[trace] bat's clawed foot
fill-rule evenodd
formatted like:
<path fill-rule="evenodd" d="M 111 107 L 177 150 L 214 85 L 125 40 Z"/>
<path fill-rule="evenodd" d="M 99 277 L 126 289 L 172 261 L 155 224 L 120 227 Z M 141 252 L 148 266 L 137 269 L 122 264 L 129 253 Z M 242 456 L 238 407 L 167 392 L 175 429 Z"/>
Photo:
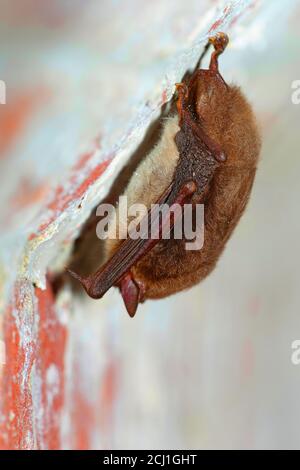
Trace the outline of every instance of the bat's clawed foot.
<path fill-rule="evenodd" d="M 209 42 L 213 45 L 214 49 L 214 52 L 212 53 L 209 70 L 218 71 L 218 56 L 223 53 L 227 46 L 229 42 L 229 38 L 228 35 L 222 32 L 218 32 L 216 35 L 209 38 Z"/>
<path fill-rule="evenodd" d="M 222 53 L 228 45 L 229 39 L 228 35 L 222 32 L 218 32 L 216 35 L 209 38 L 209 42 L 214 46 L 214 49 L 220 53 Z"/>

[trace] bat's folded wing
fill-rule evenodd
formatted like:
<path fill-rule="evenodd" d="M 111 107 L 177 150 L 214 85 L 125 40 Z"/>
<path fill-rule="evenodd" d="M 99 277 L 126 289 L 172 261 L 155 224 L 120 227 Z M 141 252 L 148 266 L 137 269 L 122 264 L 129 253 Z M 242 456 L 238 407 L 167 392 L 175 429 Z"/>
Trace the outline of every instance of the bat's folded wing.
<path fill-rule="evenodd" d="M 180 207 L 186 200 L 190 196 L 196 191 L 196 186 L 193 182 L 189 182 L 182 185 L 179 191 L 172 183 L 158 201 L 153 205 L 144 218 L 140 221 L 138 234 L 138 238 L 132 238 L 129 231 L 127 238 L 119 245 L 117 250 L 109 260 L 95 273 L 85 278 L 70 270 L 68 270 L 73 277 L 79 280 L 89 295 L 94 298 L 101 298 L 107 291 L 111 287 L 117 284 L 133 265 L 159 242 L 162 238 L 162 236 L 166 236 L 172 229 L 176 220 L 181 214 Z M 163 205 L 168 207 L 167 211 L 163 210 Z"/>

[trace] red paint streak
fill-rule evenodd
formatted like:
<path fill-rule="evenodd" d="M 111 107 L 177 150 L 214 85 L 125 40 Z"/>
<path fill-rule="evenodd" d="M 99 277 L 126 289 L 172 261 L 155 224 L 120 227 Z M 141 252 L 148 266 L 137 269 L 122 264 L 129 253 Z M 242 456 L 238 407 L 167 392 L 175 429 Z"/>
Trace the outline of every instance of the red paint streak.
<path fill-rule="evenodd" d="M 0 106 L 0 127 L 1 131 L 0 136 L 0 158 L 8 151 L 15 140 L 21 133 L 29 119 L 38 106 L 45 101 L 45 99 L 50 93 L 43 89 L 37 90 L 27 90 L 12 97 L 7 98 L 7 104 Z M 9 90 L 7 90 L 7 94 L 9 94 Z"/>
<path fill-rule="evenodd" d="M 111 160 L 110 158 L 96 166 L 84 180 L 71 192 L 65 192 L 64 186 L 58 186 L 56 190 L 53 198 L 48 205 L 46 209 L 50 210 L 54 213 L 48 220 L 48 221 L 40 225 L 37 232 L 30 235 L 29 239 L 33 239 L 46 229 L 56 218 L 62 212 L 74 201 L 81 198 L 89 187 L 91 185 L 98 179 L 108 166 Z"/>
<path fill-rule="evenodd" d="M 89 161 L 94 154 L 96 150 L 99 150 L 100 146 L 100 137 L 98 137 L 98 138 L 94 140 L 92 150 L 86 152 L 81 155 L 77 163 L 74 165 L 73 170 L 73 171 L 76 175 L 78 171 L 83 169 Z"/>
<path fill-rule="evenodd" d="M 209 30 L 209 33 L 214 31 L 218 29 L 220 29 L 218 28 L 222 25 L 223 21 L 223 18 L 218 19 L 216 22 L 215 21 Z"/>
<path fill-rule="evenodd" d="M 72 199 L 76 199 L 82 197 L 90 185 L 92 185 L 101 175 L 108 166 L 111 160 L 108 160 L 98 165 L 94 168 L 86 179 L 80 184 L 78 188 L 74 191 Z"/>
<path fill-rule="evenodd" d="M 61 414 L 64 403 L 64 357 L 67 335 L 67 330 L 65 326 L 60 323 L 55 310 L 53 293 L 49 282 L 45 291 L 38 288 L 35 291 L 38 303 L 39 323 L 36 365 L 37 373 L 41 380 L 41 397 L 43 412 L 41 426 L 38 427 L 37 438 L 37 447 L 43 449 L 48 449 L 52 450 L 61 448 L 60 437 L 60 426 Z"/>
<path fill-rule="evenodd" d="M 79 159 L 77 163 L 75 164 L 73 169 L 76 171 L 78 171 L 84 168 L 90 159 L 93 155 L 94 154 L 94 150 L 87 152 L 82 155 Z"/>
<path fill-rule="evenodd" d="M 22 315 L 26 298 L 21 292 L 26 289 L 30 298 L 30 292 L 25 282 L 16 284 L 13 299 L 5 314 L 4 327 L 4 338 L 6 350 L 6 363 L 3 370 L 3 375 L 1 385 L 1 395 L 2 399 L 1 408 L 0 437 L 0 449 L 31 449 L 34 447 L 33 428 L 33 409 L 30 380 L 30 375 L 33 362 L 35 358 L 35 345 L 33 339 L 25 345 L 21 342 L 20 332 L 24 328 L 32 326 L 32 324 L 25 325 L 26 321 Z M 29 336 L 33 338 L 33 333 Z"/>
<path fill-rule="evenodd" d="M 15 284 L 13 299 L 6 313 L 4 323 L 4 335 L 6 350 L 6 363 L 3 370 L 1 385 L 1 396 L 0 445 L 0 449 L 60 449 L 60 413 L 63 407 L 64 385 L 64 353 L 66 338 L 66 328 L 59 323 L 54 307 L 54 297 L 49 283 L 45 291 L 38 289 L 33 289 L 28 281 L 20 281 Z M 54 388 L 49 381 L 51 371 L 57 371 L 57 382 Z M 33 396 L 36 392 L 35 401 L 38 408 L 36 413 L 33 408 Z M 36 397 L 40 397 L 41 402 L 37 403 Z"/>
<path fill-rule="evenodd" d="M 217 20 L 215 21 L 211 27 L 210 26 L 209 33 L 210 33 L 219 29 L 222 24 L 223 24 L 225 19 L 230 15 L 232 10 L 232 6 L 230 5 L 229 5 L 224 8 L 222 16 Z"/>

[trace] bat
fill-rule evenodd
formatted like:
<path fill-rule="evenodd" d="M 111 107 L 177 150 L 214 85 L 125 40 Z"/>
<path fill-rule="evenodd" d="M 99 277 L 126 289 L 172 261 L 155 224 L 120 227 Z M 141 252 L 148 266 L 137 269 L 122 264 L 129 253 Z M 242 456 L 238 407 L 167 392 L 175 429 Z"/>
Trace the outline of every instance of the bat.
<path fill-rule="evenodd" d="M 95 272 L 85 278 L 70 270 L 70 274 L 81 283 L 89 296 L 96 299 L 100 298 L 113 286 L 118 287 L 123 298 L 128 314 L 133 318 L 139 304 L 148 299 L 159 299 L 189 288 L 203 280 L 214 268 L 227 242 L 245 209 L 253 184 L 261 145 L 261 141 L 253 110 L 239 87 L 227 84 L 219 72 L 218 59 L 225 49 L 229 40 L 227 34 L 219 33 L 208 39 L 213 48 L 208 69 L 197 68 L 188 78 L 177 84 L 177 111 L 166 119 L 160 138 L 157 144 L 144 159 L 132 176 L 124 193 L 129 205 L 142 202 L 148 211 L 138 225 L 143 228 L 138 239 L 131 238 L 129 231 L 125 239 L 110 235 L 105 242 L 106 262 Z M 174 229 L 178 221 L 182 224 L 179 213 L 186 204 L 191 204 L 193 215 L 198 204 L 204 204 L 204 242 L 201 250 L 186 250 L 186 238 L 178 239 L 174 237 Z M 167 216 L 154 213 L 153 204 L 160 208 L 166 205 L 169 209 L 168 217 L 169 227 L 166 222 Z M 122 220 L 131 221 L 127 213 Z M 166 239 L 164 229 L 170 236 Z"/>

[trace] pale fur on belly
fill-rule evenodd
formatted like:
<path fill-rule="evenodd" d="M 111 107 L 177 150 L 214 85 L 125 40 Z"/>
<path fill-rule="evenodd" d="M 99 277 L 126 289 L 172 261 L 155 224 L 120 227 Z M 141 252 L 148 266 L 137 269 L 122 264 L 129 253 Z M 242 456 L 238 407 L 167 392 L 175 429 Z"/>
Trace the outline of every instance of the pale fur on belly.
<path fill-rule="evenodd" d="M 178 150 L 174 140 L 176 133 L 180 130 L 177 115 L 166 119 L 162 132 L 161 137 L 158 143 L 140 164 L 132 176 L 130 181 L 123 194 L 127 199 L 128 208 L 133 204 L 139 203 L 144 205 L 149 209 L 152 204 L 156 202 L 171 183 L 179 157 Z M 105 246 L 106 260 L 111 256 L 121 241 L 114 238 L 114 234 L 115 218 L 119 219 L 118 207 L 109 224 L 108 233 L 108 238 L 105 242 Z"/>

